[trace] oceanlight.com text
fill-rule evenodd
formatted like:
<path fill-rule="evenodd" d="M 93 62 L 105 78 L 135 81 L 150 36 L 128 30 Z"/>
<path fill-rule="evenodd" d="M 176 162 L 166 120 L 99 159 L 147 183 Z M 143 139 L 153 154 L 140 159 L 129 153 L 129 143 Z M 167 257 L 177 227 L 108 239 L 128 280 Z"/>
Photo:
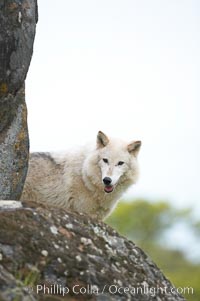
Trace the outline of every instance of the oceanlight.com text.
<path fill-rule="evenodd" d="M 96 285 L 92 285 L 82 286 L 77 284 L 72 287 L 69 287 L 56 284 L 48 285 L 42 285 L 38 284 L 34 289 L 32 288 L 30 289 L 36 291 L 37 294 L 54 295 L 60 295 L 64 296 L 69 294 L 80 295 L 101 295 L 107 293 L 111 295 L 128 295 L 132 296 L 143 295 L 153 296 L 160 295 L 166 295 L 170 294 L 174 295 L 178 293 L 182 295 L 190 295 L 194 294 L 194 289 L 191 287 L 180 287 L 176 288 L 172 287 L 150 287 L 147 285 L 135 287 L 127 286 L 120 286 L 115 284 L 107 285 L 102 286 L 104 287 L 99 287 Z"/>

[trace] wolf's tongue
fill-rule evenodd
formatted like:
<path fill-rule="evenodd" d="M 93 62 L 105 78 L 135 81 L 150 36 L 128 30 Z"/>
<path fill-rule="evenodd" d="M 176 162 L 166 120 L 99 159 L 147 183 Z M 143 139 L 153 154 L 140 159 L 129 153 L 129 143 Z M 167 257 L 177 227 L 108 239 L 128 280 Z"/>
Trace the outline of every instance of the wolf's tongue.
<path fill-rule="evenodd" d="M 105 186 L 104 190 L 106 190 L 104 191 L 108 193 L 113 191 L 113 186 Z"/>

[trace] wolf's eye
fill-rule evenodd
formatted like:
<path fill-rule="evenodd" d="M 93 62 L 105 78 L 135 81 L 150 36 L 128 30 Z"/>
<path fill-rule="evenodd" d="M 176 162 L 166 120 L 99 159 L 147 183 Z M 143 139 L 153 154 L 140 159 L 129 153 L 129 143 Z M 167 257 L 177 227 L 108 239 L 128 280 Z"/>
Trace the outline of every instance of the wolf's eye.
<path fill-rule="evenodd" d="M 104 163 L 108 163 L 108 159 L 107 158 L 103 158 Z"/>
<path fill-rule="evenodd" d="M 118 164 L 120 166 L 124 164 L 124 162 L 123 161 L 119 161 Z"/>

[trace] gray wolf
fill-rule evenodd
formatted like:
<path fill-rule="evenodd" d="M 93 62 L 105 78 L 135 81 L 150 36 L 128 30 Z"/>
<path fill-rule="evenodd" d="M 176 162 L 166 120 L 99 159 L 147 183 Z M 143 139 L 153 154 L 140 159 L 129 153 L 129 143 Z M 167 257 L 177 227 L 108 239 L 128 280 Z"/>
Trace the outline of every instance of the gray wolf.
<path fill-rule="evenodd" d="M 108 138 L 103 132 L 99 131 L 97 135 L 96 146 L 91 148 L 87 146 L 73 152 L 67 152 L 62 154 L 50 153 L 32 153 L 30 156 L 28 172 L 22 195 L 20 200 L 28 200 L 55 206 L 87 214 L 98 219 L 103 219 L 109 215 L 114 208 L 121 195 L 133 184 L 138 180 L 138 165 L 137 156 L 141 145 L 141 141 L 135 141 L 127 143 L 119 139 L 112 138 Z"/>

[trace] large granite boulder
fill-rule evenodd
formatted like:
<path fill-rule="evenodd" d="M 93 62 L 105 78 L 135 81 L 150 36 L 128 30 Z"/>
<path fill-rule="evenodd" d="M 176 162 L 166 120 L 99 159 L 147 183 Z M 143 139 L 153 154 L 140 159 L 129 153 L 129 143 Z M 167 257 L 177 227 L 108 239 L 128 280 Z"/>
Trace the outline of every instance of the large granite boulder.
<path fill-rule="evenodd" d="M 47 208 L 33 204 L 24 204 L 23 208 L 13 209 L 4 209 L 0 211 L 0 300 L 4 301 L 19 300 L 96 300 L 100 301 L 107 300 L 162 301 L 180 301 L 185 299 L 178 294 L 173 286 L 145 253 L 132 242 L 121 236 L 111 228 L 102 222 L 98 222 L 86 216 L 56 208 Z"/>

